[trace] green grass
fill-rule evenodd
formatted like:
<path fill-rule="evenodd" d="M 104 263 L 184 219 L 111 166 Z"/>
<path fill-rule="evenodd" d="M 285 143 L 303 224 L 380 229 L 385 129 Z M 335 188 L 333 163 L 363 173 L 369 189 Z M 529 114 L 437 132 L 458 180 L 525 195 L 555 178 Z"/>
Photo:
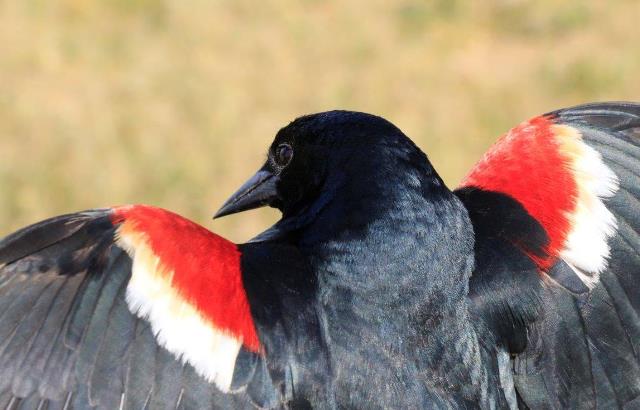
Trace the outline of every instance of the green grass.
<path fill-rule="evenodd" d="M 0 6 L 0 236 L 31 222 L 59 213 L 123 203 L 149 203 L 175 210 L 234 240 L 245 240 L 277 219 L 277 213 L 265 209 L 210 223 L 212 213 L 232 191 L 261 165 L 266 149 L 277 129 L 300 114 L 336 108 L 356 109 L 380 114 L 397 124 L 425 150 L 447 182 L 453 187 L 499 134 L 528 117 L 560 107 L 595 100 L 639 100 L 640 91 L 639 3 L 632 1 L 589 2 L 521 1 L 466 2 L 458 1 L 248 1 L 71 0 L 56 2 L 37 0 L 5 0 Z"/>

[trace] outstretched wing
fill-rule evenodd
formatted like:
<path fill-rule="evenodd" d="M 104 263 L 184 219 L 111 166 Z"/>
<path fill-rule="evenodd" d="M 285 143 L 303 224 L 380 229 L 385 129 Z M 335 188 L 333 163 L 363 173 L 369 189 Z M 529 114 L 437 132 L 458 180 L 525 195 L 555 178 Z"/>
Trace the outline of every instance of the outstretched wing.
<path fill-rule="evenodd" d="M 242 248 L 173 213 L 149 206 L 130 206 L 60 216 L 29 227 L 9 236 L 0 242 L 0 408 L 41 409 L 93 408 L 110 409 L 156 409 L 244 408 L 252 405 L 273 406 L 278 397 L 266 363 L 266 353 L 256 330 L 242 272 Z"/>
<path fill-rule="evenodd" d="M 456 192 L 469 210 L 476 234 L 476 267 L 470 285 L 472 305 L 502 351 L 512 355 L 511 370 L 503 363 L 501 374 L 504 384 L 513 383 L 512 402 L 532 408 L 558 407 L 607 408 L 640 405 L 640 105 L 629 103 L 603 103 L 585 105 L 553 112 L 523 123 L 502 137 L 471 172 Z"/>

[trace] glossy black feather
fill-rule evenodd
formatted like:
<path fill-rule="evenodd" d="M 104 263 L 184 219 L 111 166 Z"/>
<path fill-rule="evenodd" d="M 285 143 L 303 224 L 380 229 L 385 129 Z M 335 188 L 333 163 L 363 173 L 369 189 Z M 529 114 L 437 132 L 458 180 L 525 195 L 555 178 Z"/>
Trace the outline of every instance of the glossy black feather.
<path fill-rule="evenodd" d="M 511 249 L 499 237 L 516 244 L 538 238 L 539 248 L 544 249 L 544 234 L 525 210 L 506 205 L 513 199 L 501 198 L 502 203 L 488 206 L 482 197 L 499 195 L 465 190 L 457 191 L 469 210 L 474 226 L 476 241 L 476 266 L 470 284 L 470 294 L 479 315 L 493 333 L 503 338 L 505 334 L 519 343 L 508 345 L 508 351 L 513 355 L 514 381 L 519 405 L 530 408 L 622 408 L 638 402 L 640 377 L 638 349 L 640 322 L 640 207 L 640 105 L 627 103 L 608 103 L 584 105 L 547 114 L 553 121 L 575 127 L 581 134 L 584 141 L 600 153 L 605 164 L 618 176 L 620 188 L 613 198 L 605 200 L 605 204 L 617 219 L 617 232 L 609 241 L 611 252 L 608 268 L 600 274 L 600 282 L 590 291 L 580 284 L 572 268 L 560 259 L 545 275 L 532 265 L 523 271 L 522 266 L 530 249 Z"/>
<path fill-rule="evenodd" d="M 12 236 L 3 243 L 6 264 L 0 275 L 22 273 L 28 277 L 25 288 L 14 292 L 15 279 L 6 279 L 8 286 L 0 303 L 14 304 L 17 294 L 38 298 L 46 284 L 38 285 L 41 276 L 82 277 L 70 307 L 58 313 L 64 316 L 62 331 L 54 340 L 37 392 L 46 400 L 71 403 L 74 408 L 111 407 L 123 403 L 150 408 L 174 408 L 198 402 L 233 408 L 252 406 L 264 407 L 468 407 L 507 403 L 495 371 L 498 365 L 492 358 L 493 347 L 480 338 L 467 308 L 468 279 L 473 265 L 472 227 L 463 204 L 448 190 L 423 153 L 393 125 L 378 117 L 361 113 L 336 111 L 300 118 L 278 133 L 274 146 L 286 141 L 294 151 L 293 159 L 285 169 L 270 161 L 265 166 L 280 177 L 276 205 L 283 211 L 283 220 L 253 243 L 242 246 L 242 278 L 265 356 L 243 358 L 234 375 L 233 395 L 224 395 L 192 374 L 192 370 L 155 343 L 121 308 L 123 292 L 130 274 L 131 260 L 113 244 L 113 232 L 108 211 L 72 215 L 44 222 Z M 148 359 L 139 369 L 135 351 Z M 44 237 L 32 246 L 26 238 Z"/>
<path fill-rule="evenodd" d="M 24 359 L 21 363 L 17 365 L 16 377 L 21 383 L 28 384 L 31 388 L 36 389 L 41 384 L 45 377 L 45 372 L 48 362 L 52 355 L 55 346 L 61 339 L 61 335 L 65 317 L 64 315 L 54 313 L 68 311 L 73 300 L 73 297 L 81 283 L 82 277 L 78 276 L 66 279 L 60 292 L 51 306 L 45 322 L 39 332 L 31 347 L 26 354 Z"/>
<path fill-rule="evenodd" d="M 293 184 L 279 208 L 283 210 L 284 219 L 258 238 L 263 241 L 283 241 L 296 246 L 308 261 L 317 284 L 316 309 L 321 338 L 326 347 L 330 382 L 327 386 L 331 404 L 369 408 L 414 406 L 420 408 L 480 406 L 496 403 L 505 406 L 505 398 L 498 386 L 494 363 L 485 363 L 483 359 L 491 354 L 480 341 L 467 310 L 467 283 L 473 263 L 473 236 L 466 210 L 457 198 L 448 190 L 423 153 L 394 126 L 380 118 L 360 113 L 335 111 L 298 119 L 279 133 L 274 144 L 289 143 L 294 149 L 291 172 L 307 175 L 313 169 L 316 177 L 303 178 L 305 186 Z M 286 381 L 290 379 L 286 371 L 277 375 Z M 304 159 L 296 163 L 300 150 Z"/>
<path fill-rule="evenodd" d="M 4 360 L 0 361 L 0 374 L 19 374 L 25 367 L 25 362 L 28 357 L 34 357 L 34 349 L 39 347 L 37 343 L 44 344 L 49 342 L 39 338 L 40 334 L 44 327 L 52 308 L 57 300 L 65 283 L 64 279 L 52 283 L 33 306 L 27 317 L 22 322 L 16 331 L 16 335 L 11 341 L 12 346 L 7 348 L 2 355 Z M 13 382 L 12 390 L 21 397 L 27 397 L 35 390 L 36 386 L 34 381 L 29 378 L 18 378 Z"/>
<path fill-rule="evenodd" d="M 159 348 L 156 352 L 154 378 L 154 388 L 151 395 L 148 406 L 149 410 L 174 409 L 178 407 L 180 397 L 182 394 L 182 380 L 183 364 L 175 360 L 175 357 L 164 348 Z"/>
<path fill-rule="evenodd" d="M 107 359 L 98 355 L 101 346 L 105 341 L 111 311 L 118 302 L 118 297 L 122 299 L 124 289 L 128 280 L 130 264 L 126 255 L 122 253 L 115 261 L 110 276 L 102 290 L 89 322 L 84 332 L 78 351 L 76 367 L 77 376 L 79 380 L 89 381 L 88 388 L 89 400 L 92 405 L 103 404 L 100 400 L 100 395 L 95 392 L 102 387 L 106 380 L 92 380 L 95 371 L 100 378 L 100 369 L 97 362 Z M 119 341 L 109 340 L 108 343 L 119 343 Z M 110 377 L 121 377 L 117 374 Z"/>
<path fill-rule="evenodd" d="M 61 242 L 82 230 L 86 231 L 84 235 L 75 235 L 75 239 L 87 239 L 87 235 L 90 231 L 102 228 L 108 229 L 112 226 L 106 217 L 108 210 L 95 210 L 77 214 L 70 214 L 52 218 L 25 228 L 6 237 L 0 242 L 0 265 L 10 263 Z"/>
<path fill-rule="evenodd" d="M 224 405 L 224 399 L 231 401 L 234 396 L 218 394 L 215 389 L 211 389 L 209 384 L 203 381 L 201 377 L 196 373 L 192 366 L 186 365 L 184 368 L 182 381 L 183 393 L 181 399 L 180 408 L 185 409 L 208 409 L 217 407 L 220 408 L 232 408 L 232 405 Z"/>
<path fill-rule="evenodd" d="M 134 335 L 129 347 L 129 351 L 126 359 L 125 388 L 125 408 L 137 409 L 138 408 L 144 408 L 145 404 L 150 400 L 151 394 L 154 387 L 155 379 L 151 376 L 155 371 L 155 363 L 156 351 L 159 347 L 156 345 L 154 336 L 148 323 L 141 321 L 137 321 Z"/>
<path fill-rule="evenodd" d="M 16 349 L 21 347 L 20 342 L 28 336 L 27 332 L 33 329 L 24 329 L 21 323 L 30 324 L 32 323 L 22 321 L 26 312 L 30 312 L 30 309 L 47 290 L 51 285 L 50 281 L 40 280 L 30 286 L 24 286 L 19 294 L 19 298 L 8 308 L 4 311 L 0 320 L 0 336 L 2 341 L 0 347 L 0 357 L 7 368 L 16 359 Z M 0 379 L 0 390 L 6 389 L 12 385 L 13 381 L 11 377 L 4 377 Z M 34 319 L 39 323 L 41 318 Z"/>
<path fill-rule="evenodd" d="M 511 353 L 521 352 L 527 346 L 526 333 L 526 326 L 536 319 L 541 309 L 542 289 L 538 268 L 529 255 L 544 258 L 547 239 L 545 231 L 535 219 L 515 200 L 501 193 L 485 191 L 470 187 L 454 191 L 467 208 L 473 225 L 475 241 L 475 263 L 474 272 L 470 279 L 469 297 L 476 314 L 498 339 L 494 342 Z"/>
<path fill-rule="evenodd" d="M 235 394 L 224 394 L 163 348 L 159 346 L 147 322 L 134 316 L 125 302 L 125 291 L 131 272 L 131 260 L 124 251 L 114 245 L 114 227 L 111 223 L 109 211 L 90 211 L 56 218 L 35 225 L 6 238 L 1 242 L 0 251 L 4 264 L 0 266 L 0 341 L 0 408 L 53 409 L 120 408 L 140 409 L 168 408 L 196 409 L 214 406 L 218 408 L 247 408 L 252 401 L 275 406 L 277 397 L 265 366 L 260 367 L 266 376 L 254 377 L 257 362 L 237 369 Z M 254 399 L 248 397 L 254 393 L 258 396 Z"/>
<path fill-rule="evenodd" d="M 223 393 L 158 344 L 147 322 L 130 314 L 123 296 L 131 273 L 131 259 L 115 245 L 109 209 L 56 217 L 20 231 L 0 241 L 0 405 L 13 408 L 146 408 L 430 408 L 579 408 L 635 406 L 639 399 L 640 272 L 639 163 L 640 106 L 632 104 L 603 104 L 577 107 L 548 114 L 552 120 L 575 126 L 621 180 L 621 189 L 606 203 L 618 220 L 618 232 L 611 240 L 611 262 L 593 291 L 585 288 L 562 260 L 544 274 L 530 257 L 544 258 L 547 239 L 544 230 L 515 199 L 496 192 L 466 189 L 451 193 L 421 151 L 397 127 L 378 117 L 357 112 L 335 111 L 302 117 L 278 132 L 263 169 L 278 177 L 276 199 L 269 203 L 283 211 L 283 219 L 248 244 L 240 246 L 242 279 L 262 349 L 259 355 L 242 350 L 237 361 L 229 394 Z M 287 144 L 294 154 L 286 167 L 272 157 L 279 144 Z"/>
<path fill-rule="evenodd" d="M 90 397 L 105 407 L 118 407 L 125 391 L 126 374 L 125 367 L 127 360 L 126 355 L 134 337 L 134 333 L 137 320 L 128 309 L 124 297 L 125 289 L 121 288 L 114 304 L 109 313 L 106 326 L 106 331 L 99 347 L 90 377 Z"/>

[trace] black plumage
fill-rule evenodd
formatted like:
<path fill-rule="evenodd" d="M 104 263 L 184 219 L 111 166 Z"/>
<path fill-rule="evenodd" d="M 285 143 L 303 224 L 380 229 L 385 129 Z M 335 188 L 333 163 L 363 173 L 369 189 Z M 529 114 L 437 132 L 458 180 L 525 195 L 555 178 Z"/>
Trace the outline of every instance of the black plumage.
<path fill-rule="evenodd" d="M 135 261 L 116 242 L 119 224 L 112 208 L 62 216 L 26 228 L 0 241 L 0 408 L 103 409 L 218 408 L 593 408 L 634 407 L 640 399 L 640 290 L 637 279 L 640 274 L 640 106 L 632 104 L 585 105 L 552 113 L 547 117 L 580 130 L 584 141 L 601 155 L 605 164 L 617 174 L 621 188 L 605 204 L 617 218 L 618 230 L 609 240 L 611 251 L 608 266 L 591 290 L 566 260 L 548 253 L 549 238 L 543 225 L 515 197 L 474 187 L 449 191 L 424 154 L 396 127 L 382 118 L 357 112 L 333 111 L 299 118 L 278 132 L 262 170 L 225 204 L 218 216 L 269 204 L 282 210 L 283 219 L 248 243 L 239 246 L 241 277 L 261 349 L 258 353 L 240 347 L 227 393 L 159 342 L 147 318 L 133 314 L 126 296 Z M 544 258 L 556 258 L 549 268 L 539 266 Z"/>

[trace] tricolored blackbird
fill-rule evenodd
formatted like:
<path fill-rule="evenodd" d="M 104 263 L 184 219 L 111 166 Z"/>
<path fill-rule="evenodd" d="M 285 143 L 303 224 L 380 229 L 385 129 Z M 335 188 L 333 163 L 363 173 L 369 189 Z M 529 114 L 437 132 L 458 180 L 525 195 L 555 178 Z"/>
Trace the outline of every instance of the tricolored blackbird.
<path fill-rule="evenodd" d="M 525 121 L 504 135 L 453 192 L 447 188 L 426 157 L 398 128 L 380 117 L 356 112 L 334 111 L 300 117 L 278 132 L 262 168 L 223 205 L 217 217 L 266 205 L 281 210 L 283 219 L 248 243 L 237 245 L 169 211 L 145 205 L 119 206 L 56 217 L 20 230 L 0 241 L 0 408 L 23 409 L 391 408 L 638 408 L 640 399 L 640 104 L 602 103 L 560 110 Z"/>

